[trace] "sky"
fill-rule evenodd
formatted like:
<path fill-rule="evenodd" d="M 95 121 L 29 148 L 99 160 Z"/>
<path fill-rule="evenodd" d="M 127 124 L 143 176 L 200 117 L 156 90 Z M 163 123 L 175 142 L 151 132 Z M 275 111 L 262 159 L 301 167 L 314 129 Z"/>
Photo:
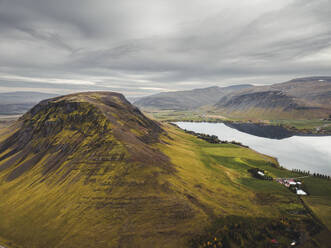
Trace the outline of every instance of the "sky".
<path fill-rule="evenodd" d="M 309 76 L 331 76 L 331 0 L 170 0 L 0 0 L 0 92 L 19 91 L 35 91 L 62 94 L 81 91 L 104 90 L 120 92 L 130 97 L 137 97 L 166 91 L 183 90 L 213 86 L 224 86 L 247 83 L 261 85 L 287 81 L 294 78 Z"/>

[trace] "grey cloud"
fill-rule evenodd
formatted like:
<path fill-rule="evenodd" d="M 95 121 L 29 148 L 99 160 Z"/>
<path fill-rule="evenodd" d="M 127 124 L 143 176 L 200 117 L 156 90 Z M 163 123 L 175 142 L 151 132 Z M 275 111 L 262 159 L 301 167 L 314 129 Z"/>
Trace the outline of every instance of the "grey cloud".
<path fill-rule="evenodd" d="M 115 0 L 80 1 L 76 0 L 0 0 L 0 86 L 16 90 L 23 88 L 50 88 L 76 91 L 83 90 L 116 90 L 128 94 L 150 94 L 166 89 L 184 89 L 197 86 L 224 85 L 239 83 L 271 83 L 300 76 L 329 75 L 331 63 L 331 2 L 327 0 L 282 0 L 222 1 L 218 0 L 194 1 L 182 0 L 178 1 L 144 0 L 139 1 Z M 54 84 L 47 82 L 51 78 L 93 81 L 94 85 L 74 85 L 67 81 L 61 84 Z M 44 78 L 44 82 L 30 80 L 17 82 L 5 80 L 1 75 Z"/>

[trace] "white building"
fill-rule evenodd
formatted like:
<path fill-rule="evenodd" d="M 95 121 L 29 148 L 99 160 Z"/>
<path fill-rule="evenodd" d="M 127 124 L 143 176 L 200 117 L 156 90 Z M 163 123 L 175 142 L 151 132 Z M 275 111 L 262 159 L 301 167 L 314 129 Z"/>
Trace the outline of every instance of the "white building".
<path fill-rule="evenodd" d="M 297 195 L 307 195 L 307 193 L 301 189 L 298 189 L 296 192 Z"/>
<path fill-rule="evenodd" d="M 265 175 L 263 172 L 259 171 L 257 173 L 262 176 L 266 176 Z"/>

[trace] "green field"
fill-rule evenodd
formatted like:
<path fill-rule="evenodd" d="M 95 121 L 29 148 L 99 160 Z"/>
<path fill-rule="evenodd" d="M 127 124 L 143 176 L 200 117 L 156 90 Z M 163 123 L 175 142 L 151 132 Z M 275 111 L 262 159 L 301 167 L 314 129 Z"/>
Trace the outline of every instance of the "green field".
<path fill-rule="evenodd" d="M 178 138 L 175 139 L 176 146 L 171 146 L 164 151 L 176 164 L 185 166 L 180 166 L 179 174 L 181 179 L 186 182 L 187 187 L 191 188 L 196 188 L 199 192 L 204 191 L 199 201 L 210 204 L 218 216 L 223 216 L 218 219 L 221 223 L 225 222 L 231 226 L 231 215 L 244 222 L 253 222 L 249 217 L 256 218 L 262 218 L 265 223 L 284 217 L 291 219 L 295 219 L 308 218 L 305 214 L 295 214 L 307 211 L 297 196 L 288 189 L 274 181 L 259 180 L 252 177 L 246 170 L 257 167 L 266 171 L 267 174 L 273 177 L 298 177 L 302 175 L 278 167 L 277 161 L 273 158 L 260 154 L 249 149 L 229 144 L 211 144 L 188 135 L 177 131 L 172 131 Z M 307 191 L 311 194 L 310 196 L 302 197 L 307 204 L 318 218 L 321 221 L 331 230 L 330 220 L 331 216 L 329 204 L 331 199 L 331 181 L 310 177 L 302 180 Z M 318 248 L 318 243 L 326 237 L 317 237 L 318 241 L 314 244 Z M 323 247 L 327 247 L 327 244 L 319 244 Z M 186 166 L 191 167 L 188 171 Z"/>
<path fill-rule="evenodd" d="M 220 239 L 232 247 L 240 247 L 237 242 L 246 245 L 260 237 L 259 245 L 267 245 L 271 237 L 276 237 L 281 244 L 288 244 L 291 240 L 293 233 L 282 233 L 279 229 L 300 230 L 310 238 L 305 247 L 328 247 L 330 235 L 325 235 L 326 229 L 316 234 L 310 234 L 308 228 L 318 229 L 319 224 L 311 217 L 297 196 L 281 185 L 273 181 L 266 181 L 253 178 L 247 169 L 257 167 L 265 170 L 272 177 L 294 177 L 300 175 L 278 167 L 277 161 L 273 158 L 233 144 L 210 144 L 170 125 L 164 124 L 165 133 L 162 137 L 162 141 L 153 147 L 168 156 L 173 165 L 174 173 L 164 173 L 161 167 L 139 167 L 118 163 L 115 170 L 106 174 L 100 171 L 95 183 L 86 184 L 84 178 L 77 179 L 78 172 L 91 165 L 82 163 L 76 170 L 71 172 L 66 180 L 60 183 L 62 175 L 60 171 L 46 178 L 45 184 L 40 182 L 41 168 L 37 166 L 16 180 L 7 182 L 3 176 L 0 181 L 0 235 L 18 246 L 27 247 L 106 247 L 122 245 L 127 248 L 134 243 L 149 245 L 153 243 L 155 247 L 201 247 L 212 239 Z M 331 200 L 331 181 L 314 178 L 306 178 L 303 183 L 311 195 L 303 199 L 318 218 L 330 229 L 330 211 L 328 206 Z M 122 174 L 126 176 L 110 191 L 100 184 L 107 181 L 109 174 L 114 179 Z M 139 204 L 127 205 L 133 199 L 143 199 L 147 197 L 152 200 L 139 200 Z M 111 204 L 116 207 L 119 203 L 124 205 L 114 210 L 101 204 Z M 243 234 L 235 236 L 229 228 Z M 10 247 L 17 247 L 7 242 L 2 242 Z M 153 199 L 163 199 L 155 203 Z M 150 233 L 147 239 L 143 234 Z"/>
<path fill-rule="evenodd" d="M 315 119 L 280 119 L 274 118 L 268 119 L 266 115 L 264 115 L 264 119 L 258 118 L 250 118 L 231 116 L 225 114 L 202 110 L 192 111 L 163 110 L 154 111 L 147 111 L 146 114 L 150 117 L 159 121 L 169 122 L 182 121 L 205 122 L 220 122 L 224 121 L 245 122 L 262 123 L 274 125 L 281 125 L 290 130 L 296 132 L 307 133 L 307 134 L 311 133 L 330 134 L 331 132 L 331 120 Z"/>
<path fill-rule="evenodd" d="M 270 123 L 272 124 L 279 125 L 283 125 L 289 127 L 293 127 L 299 130 L 309 130 L 324 129 L 329 132 L 331 132 L 331 122 L 330 120 L 314 119 L 309 119 L 305 120 L 271 120 Z"/>

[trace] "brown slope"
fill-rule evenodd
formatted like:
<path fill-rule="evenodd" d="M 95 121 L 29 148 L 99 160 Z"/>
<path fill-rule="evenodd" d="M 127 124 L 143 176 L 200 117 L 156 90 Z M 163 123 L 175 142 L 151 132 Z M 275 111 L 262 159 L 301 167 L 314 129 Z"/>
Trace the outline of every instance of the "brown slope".
<path fill-rule="evenodd" d="M 14 179 L 23 173 L 42 159 L 45 154 L 50 152 L 57 155 L 45 161 L 44 165 L 43 173 L 46 174 L 51 171 L 55 170 L 71 156 L 81 149 L 81 143 L 88 138 L 91 139 L 85 149 L 93 149 L 94 146 L 107 146 L 111 151 L 120 147 L 120 152 L 112 154 L 110 159 L 128 160 L 128 159 L 145 162 L 146 160 L 154 161 L 150 158 L 157 157 L 163 161 L 167 160 L 152 150 L 147 144 L 159 141 L 158 137 L 162 130 L 158 124 L 148 119 L 136 108 L 131 105 L 122 95 L 115 93 L 82 93 L 67 96 L 54 98 L 50 100 L 43 101 L 32 109 L 20 119 L 21 127 L 10 137 L 0 145 L 0 161 L 10 158 L 16 157 L 16 165 L 11 163 L 12 168 L 25 161 L 20 167 L 12 171 L 8 177 L 8 181 Z M 61 140 L 65 131 L 69 132 L 74 136 L 68 143 L 62 143 Z M 93 161 L 99 159 L 97 152 L 94 156 L 87 158 L 85 154 L 81 154 L 81 160 L 87 159 Z M 29 161 L 24 160 L 32 153 L 35 155 Z M 112 140 L 116 140 L 114 142 L 106 141 L 107 139 Z M 93 138 L 98 135 L 98 139 Z M 140 154 L 139 157 L 135 154 Z"/>
<path fill-rule="evenodd" d="M 315 77 L 313 78 L 309 78 L 295 79 L 285 83 L 256 87 L 234 93 L 221 98 L 215 106 L 217 110 L 225 113 L 230 116 L 236 116 L 256 118 L 326 118 L 331 112 L 331 77 Z"/>
<path fill-rule="evenodd" d="M 169 160 L 156 146 L 161 143 L 160 137 L 167 135 L 159 124 L 145 117 L 137 108 L 133 106 L 120 94 L 103 92 L 89 92 L 59 97 L 44 101 L 37 105 L 21 118 L 8 136 L 0 142 L 0 235 L 16 242 L 24 247 L 180 247 L 192 236 L 192 231 L 201 228 L 192 226 L 200 218 L 206 218 L 205 206 L 194 201 L 184 193 L 175 192 L 165 178 L 176 178 L 174 167 Z"/>

